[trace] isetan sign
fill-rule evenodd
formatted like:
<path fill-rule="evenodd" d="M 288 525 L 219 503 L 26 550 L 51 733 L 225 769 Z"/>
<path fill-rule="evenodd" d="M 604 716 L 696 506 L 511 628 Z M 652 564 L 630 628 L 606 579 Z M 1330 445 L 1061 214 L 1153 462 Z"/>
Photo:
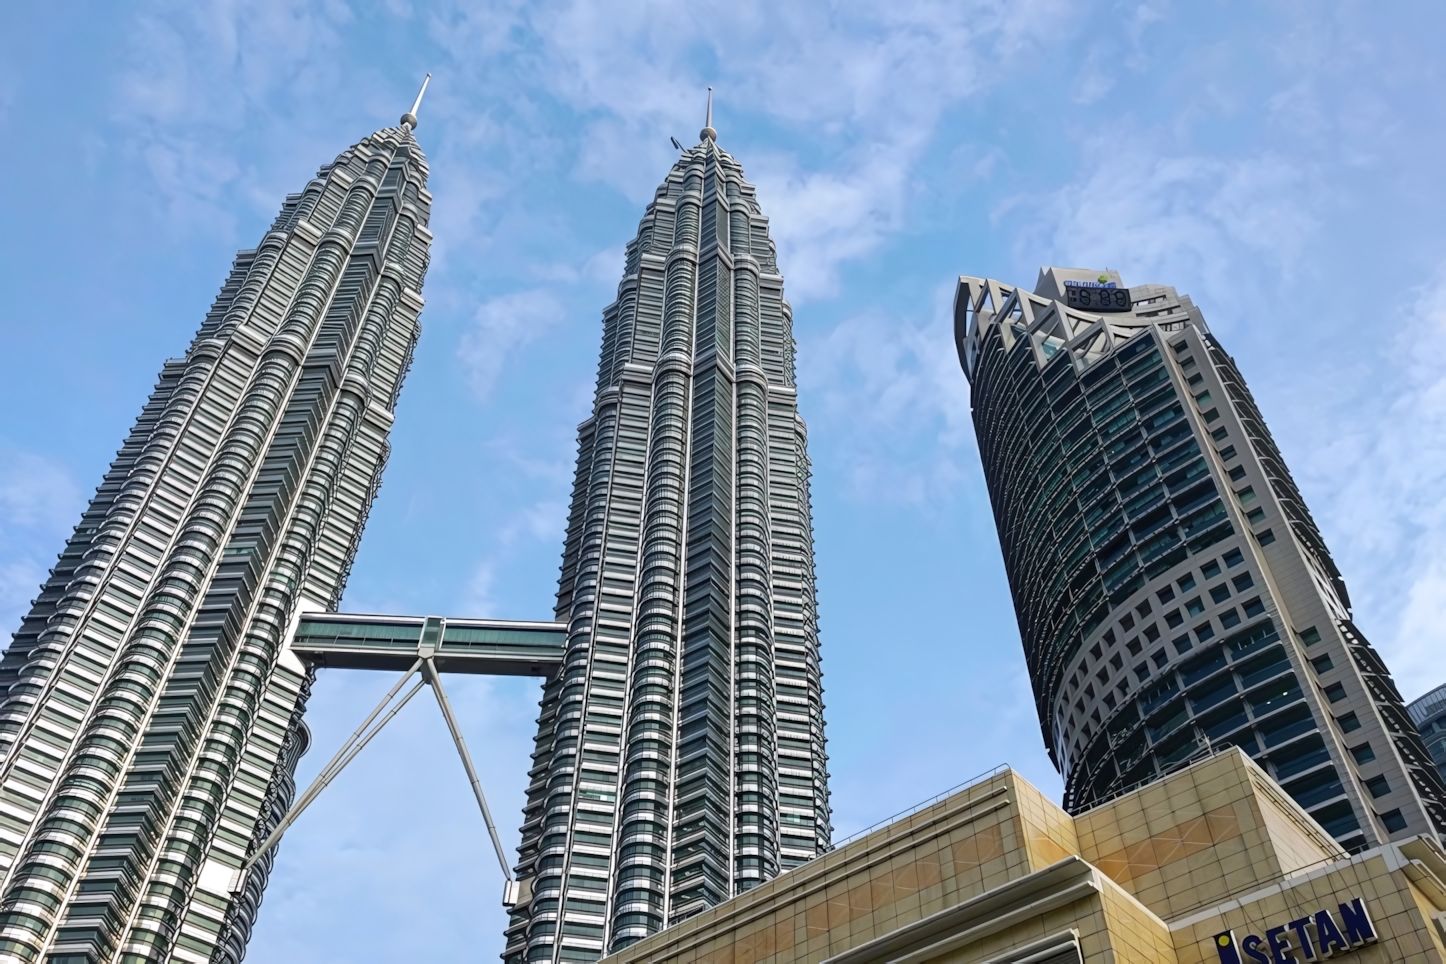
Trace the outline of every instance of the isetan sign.
<path fill-rule="evenodd" d="M 1249 934 L 1237 941 L 1234 930 L 1218 934 L 1212 939 L 1222 964 L 1295 964 L 1325 960 L 1351 952 L 1364 945 L 1376 942 L 1377 938 L 1364 898 L 1354 898 L 1348 903 L 1340 903 L 1335 913 L 1326 908 L 1266 930 L 1264 936 Z"/>

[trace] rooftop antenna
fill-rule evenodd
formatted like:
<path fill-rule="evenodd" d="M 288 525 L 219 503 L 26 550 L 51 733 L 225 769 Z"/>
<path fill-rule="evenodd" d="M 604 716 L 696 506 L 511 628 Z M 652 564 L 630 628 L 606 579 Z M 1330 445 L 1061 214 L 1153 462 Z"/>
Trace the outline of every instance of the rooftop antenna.
<path fill-rule="evenodd" d="M 431 73 L 427 73 L 411 109 L 402 115 L 400 119 L 400 124 L 410 130 L 415 129 L 418 124 L 417 113 L 430 80 Z"/>
<path fill-rule="evenodd" d="M 674 137 L 670 137 L 671 142 L 674 148 L 680 151 L 684 150 L 683 145 Z"/>
<path fill-rule="evenodd" d="M 705 126 L 700 133 L 700 138 L 707 140 L 711 140 L 716 142 L 717 134 L 716 130 L 712 127 L 712 88 L 708 86 L 707 109 Z"/>

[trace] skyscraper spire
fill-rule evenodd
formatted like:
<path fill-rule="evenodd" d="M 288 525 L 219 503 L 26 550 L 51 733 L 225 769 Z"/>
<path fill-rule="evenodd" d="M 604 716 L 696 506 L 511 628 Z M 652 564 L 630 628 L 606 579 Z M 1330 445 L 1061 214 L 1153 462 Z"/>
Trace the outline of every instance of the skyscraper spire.
<path fill-rule="evenodd" d="M 241 959 L 274 857 L 270 854 L 241 873 L 244 860 L 283 815 L 294 793 L 293 770 L 309 739 L 301 718 L 313 675 L 287 647 L 288 626 L 299 611 L 336 608 L 386 459 L 392 412 L 415 345 L 430 241 L 426 162 L 406 124 L 376 132 L 344 151 L 297 194 L 290 195 L 256 249 L 243 250 L 184 357 L 164 363 L 155 389 L 0 663 L 0 794 L 6 802 L 0 828 L 0 957 L 29 961 L 175 960 L 233 962 Z"/>
<path fill-rule="evenodd" d="M 603 345 L 593 413 L 579 428 L 579 451 L 555 615 L 569 630 L 562 672 L 544 691 L 517 867 L 522 897 L 513 909 L 504 958 L 510 964 L 583 961 L 608 953 L 732 897 L 829 849 L 830 832 L 805 427 L 797 411 L 791 312 L 765 218 L 738 162 L 714 145 L 711 125 L 702 144 L 684 152 L 654 196 L 631 243 L 616 301 L 603 312 Z"/>
<path fill-rule="evenodd" d="M 427 73 L 411 109 L 402 115 L 400 119 L 400 124 L 409 130 L 414 130 L 418 124 L 417 113 L 430 80 L 430 73 Z"/>
<path fill-rule="evenodd" d="M 708 87 L 707 104 L 705 126 L 700 133 L 700 139 L 707 141 L 712 141 L 716 142 L 717 136 L 717 131 L 713 128 L 712 117 L 712 88 Z"/>

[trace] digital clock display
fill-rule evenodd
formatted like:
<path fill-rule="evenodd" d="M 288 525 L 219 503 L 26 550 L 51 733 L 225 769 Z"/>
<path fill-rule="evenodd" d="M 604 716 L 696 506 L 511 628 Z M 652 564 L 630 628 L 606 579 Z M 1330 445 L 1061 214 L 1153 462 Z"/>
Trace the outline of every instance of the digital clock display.
<path fill-rule="evenodd" d="M 1117 287 L 1114 282 L 1104 283 L 1065 281 L 1066 300 L 1068 307 L 1097 312 L 1123 312 L 1130 311 L 1132 307 L 1129 289 Z"/>

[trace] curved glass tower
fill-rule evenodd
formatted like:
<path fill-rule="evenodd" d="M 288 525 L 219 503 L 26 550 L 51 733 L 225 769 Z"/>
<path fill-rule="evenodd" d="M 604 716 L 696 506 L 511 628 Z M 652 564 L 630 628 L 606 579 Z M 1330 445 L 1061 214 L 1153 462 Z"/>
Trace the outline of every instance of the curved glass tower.
<path fill-rule="evenodd" d="M 1439 772 L 1446 780 L 1446 686 L 1439 686 L 1410 703 L 1407 708 L 1412 721 L 1416 726 Z"/>
<path fill-rule="evenodd" d="M 307 741 L 301 719 L 311 676 L 285 643 L 297 612 L 336 608 L 386 459 L 393 409 L 415 345 L 430 243 L 427 167 L 407 114 L 400 126 L 377 131 L 343 153 L 286 203 L 257 248 L 242 252 L 185 356 L 166 362 L 154 391 L 0 664 L 0 953 L 6 960 L 68 962 L 127 960 L 237 961 L 244 950 L 274 855 L 241 874 L 242 862 L 282 816 L 293 793 L 292 773 Z"/>
<path fill-rule="evenodd" d="M 1353 623 L 1347 590 L 1240 374 L 1189 298 L 1159 284 L 1125 288 L 1116 273 L 1044 268 L 1033 292 L 978 278 L 960 278 L 955 309 L 956 345 L 971 386 L 973 417 L 1045 743 L 1066 781 L 1065 807 L 1075 813 L 1168 772 L 1215 746 L 1238 745 L 1347 848 L 1361 848 L 1392 838 L 1446 829 L 1446 792 L 1383 662 Z"/>
<path fill-rule="evenodd" d="M 796 404 L 791 316 L 765 219 L 737 161 L 717 147 L 711 126 L 670 170 L 629 246 L 617 300 L 604 311 L 601 360 L 593 416 L 582 424 L 556 614 L 570 629 L 562 676 L 545 689 L 517 870 L 522 896 L 514 910 L 504 957 L 508 962 L 592 960 L 719 902 L 826 850 L 830 835 L 805 432 Z"/>

